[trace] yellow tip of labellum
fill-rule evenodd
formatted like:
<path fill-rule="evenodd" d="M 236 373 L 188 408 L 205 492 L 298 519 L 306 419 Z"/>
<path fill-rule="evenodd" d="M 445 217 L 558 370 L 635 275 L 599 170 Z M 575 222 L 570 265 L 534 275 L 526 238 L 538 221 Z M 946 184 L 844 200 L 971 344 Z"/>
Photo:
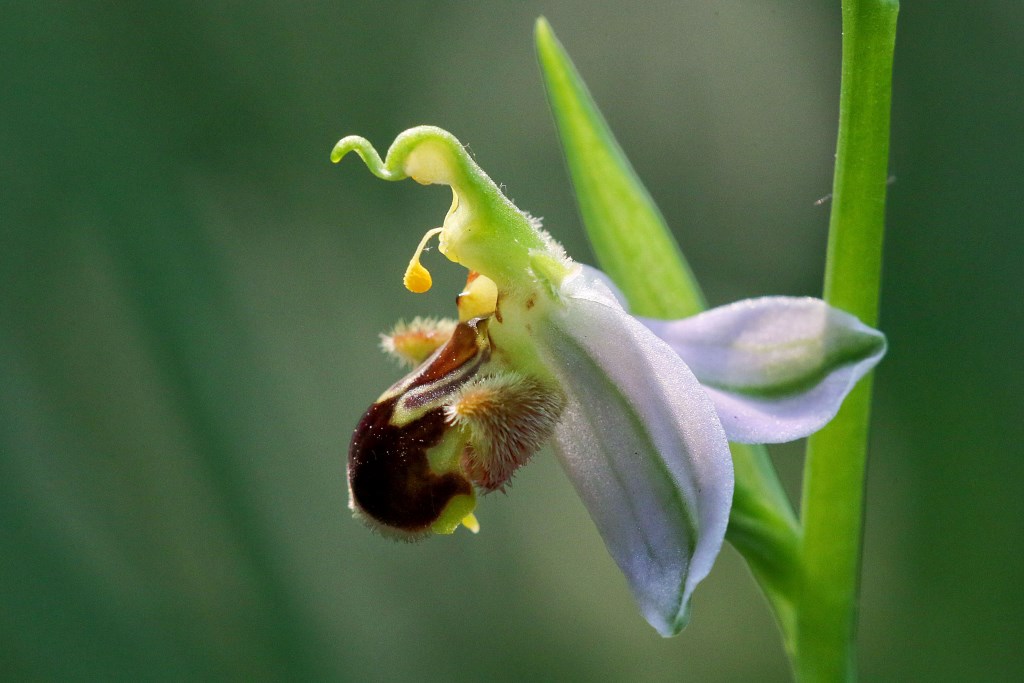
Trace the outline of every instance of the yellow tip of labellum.
<path fill-rule="evenodd" d="M 477 519 L 473 513 L 471 513 L 463 518 L 461 523 L 470 531 L 475 534 L 479 533 L 480 529 L 480 525 Z"/>
<path fill-rule="evenodd" d="M 409 263 L 403 279 L 404 286 L 410 291 L 414 293 L 423 293 L 429 290 L 432 285 L 432 279 L 430 273 L 420 262 L 420 256 L 430 238 L 442 231 L 443 227 L 438 227 L 427 232 L 422 239 Z"/>

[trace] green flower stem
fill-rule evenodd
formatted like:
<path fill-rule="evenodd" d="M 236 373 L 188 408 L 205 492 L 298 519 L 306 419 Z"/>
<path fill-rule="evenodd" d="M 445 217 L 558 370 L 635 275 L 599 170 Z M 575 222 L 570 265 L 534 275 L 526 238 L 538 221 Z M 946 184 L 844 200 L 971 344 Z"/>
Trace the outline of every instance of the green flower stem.
<path fill-rule="evenodd" d="M 839 128 L 824 293 L 825 300 L 874 326 L 877 322 L 888 156 L 891 79 L 898 2 L 894 0 L 843 0 L 843 38 Z M 797 608 L 796 674 L 802 681 L 847 681 L 855 677 L 855 625 L 862 528 L 864 481 L 871 384 L 869 375 L 850 393 L 837 417 L 821 431 L 809 437 L 804 475 L 802 518 L 804 529 L 802 556 L 803 574 Z"/>
<path fill-rule="evenodd" d="M 536 24 L 536 42 L 541 69 L 587 232 L 601 265 L 623 291 L 633 312 L 651 317 L 680 318 L 696 314 L 705 308 L 703 295 L 654 202 L 635 173 L 593 101 L 586 86 L 548 24 L 542 17 Z M 736 485 L 727 538 L 743 556 L 772 606 L 789 650 L 795 638 L 794 598 L 800 543 L 799 523 L 764 447 L 732 444 Z"/>

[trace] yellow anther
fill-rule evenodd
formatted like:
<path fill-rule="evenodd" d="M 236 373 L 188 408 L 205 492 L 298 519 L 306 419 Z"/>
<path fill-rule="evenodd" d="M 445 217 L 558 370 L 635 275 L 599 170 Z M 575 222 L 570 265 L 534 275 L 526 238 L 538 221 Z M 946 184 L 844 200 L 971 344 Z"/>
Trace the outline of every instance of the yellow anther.
<path fill-rule="evenodd" d="M 484 317 L 494 314 L 497 304 L 497 285 L 490 279 L 475 272 L 470 272 L 465 288 L 457 297 L 457 303 L 460 321 L 464 322 L 476 317 Z"/>
<path fill-rule="evenodd" d="M 414 293 L 423 293 L 429 290 L 432 284 L 432 279 L 429 272 L 420 262 L 420 256 L 426 246 L 429 239 L 443 230 L 442 226 L 426 232 L 409 263 L 403 279 L 404 286 L 410 291 Z"/>
<path fill-rule="evenodd" d="M 470 531 L 475 534 L 479 532 L 480 528 L 480 525 L 477 519 L 473 513 L 471 513 L 463 518 L 461 523 Z"/>

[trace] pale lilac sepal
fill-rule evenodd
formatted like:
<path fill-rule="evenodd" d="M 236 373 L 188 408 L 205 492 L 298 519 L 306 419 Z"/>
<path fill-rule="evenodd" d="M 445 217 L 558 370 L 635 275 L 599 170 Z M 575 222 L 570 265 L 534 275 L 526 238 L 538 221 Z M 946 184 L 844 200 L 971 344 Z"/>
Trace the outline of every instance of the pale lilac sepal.
<path fill-rule="evenodd" d="M 817 431 L 834 417 L 842 402 L 858 380 L 879 362 L 886 350 L 885 335 L 819 299 L 790 297 L 768 297 L 744 300 L 677 321 L 641 319 L 656 335 L 667 341 L 692 370 L 713 400 L 729 440 L 746 443 L 777 443 L 798 439 Z"/>
<path fill-rule="evenodd" d="M 645 618 L 664 636 L 676 634 L 686 623 L 690 596 L 697 583 L 707 575 L 721 547 L 727 525 L 733 490 L 733 473 L 728 444 L 711 401 L 677 354 L 622 308 L 606 288 L 583 271 L 565 281 L 560 289 L 565 304 L 538 333 L 539 346 L 562 381 L 569 403 L 555 435 L 556 452 L 614 558 L 627 579 Z"/>

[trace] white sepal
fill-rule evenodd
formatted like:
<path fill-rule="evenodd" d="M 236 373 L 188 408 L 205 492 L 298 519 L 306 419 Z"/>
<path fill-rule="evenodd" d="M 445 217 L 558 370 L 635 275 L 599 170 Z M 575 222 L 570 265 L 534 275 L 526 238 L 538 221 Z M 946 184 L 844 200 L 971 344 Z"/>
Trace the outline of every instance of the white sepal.
<path fill-rule="evenodd" d="M 689 366 L 713 400 L 729 440 L 746 443 L 777 443 L 802 438 L 818 430 L 835 416 L 843 400 L 859 379 L 879 362 L 887 349 L 884 334 L 861 323 L 856 317 L 825 304 L 821 299 L 776 296 L 744 300 L 677 321 L 641 319 L 655 334 L 664 339 Z"/>
<path fill-rule="evenodd" d="M 538 332 L 538 343 L 567 393 L 568 405 L 556 432 L 555 444 L 561 463 L 580 495 L 615 561 L 624 573 L 646 619 L 664 636 L 676 634 L 687 622 L 689 598 L 696 584 L 708 574 L 724 539 L 733 493 L 733 470 L 728 445 L 713 405 L 691 372 L 673 350 L 620 307 L 608 289 L 584 270 L 568 278 L 561 288 L 564 304 Z"/>

